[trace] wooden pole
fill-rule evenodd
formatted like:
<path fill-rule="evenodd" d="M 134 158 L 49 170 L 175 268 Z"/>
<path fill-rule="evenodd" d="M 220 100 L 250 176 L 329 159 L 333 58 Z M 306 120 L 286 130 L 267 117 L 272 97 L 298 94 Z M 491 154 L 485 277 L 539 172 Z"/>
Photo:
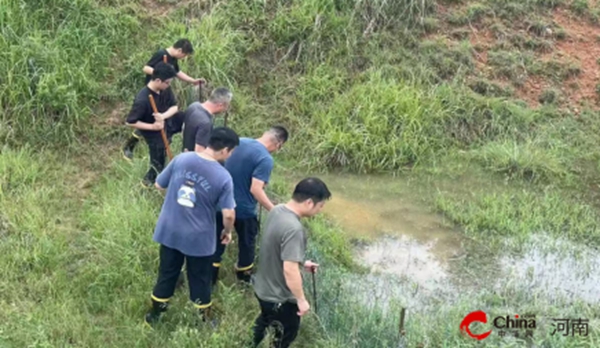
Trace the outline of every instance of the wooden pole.
<path fill-rule="evenodd" d="M 161 128 L 161 136 L 166 149 L 167 154 L 169 158 L 169 161 L 173 159 L 173 155 L 170 148 L 167 137 L 164 128 L 164 126 L 162 130 Z M 150 93 L 149 98 L 150 102 L 154 113 L 158 113 L 158 111 L 153 97 Z"/>

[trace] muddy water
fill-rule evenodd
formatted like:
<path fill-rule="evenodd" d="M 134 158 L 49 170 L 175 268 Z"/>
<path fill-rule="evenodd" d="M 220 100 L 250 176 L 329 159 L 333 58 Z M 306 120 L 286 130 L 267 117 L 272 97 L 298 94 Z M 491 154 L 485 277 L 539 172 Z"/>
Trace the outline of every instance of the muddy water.
<path fill-rule="evenodd" d="M 556 239 L 540 233 L 531 237 L 526 246 L 525 251 L 522 255 L 499 257 L 504 269 L 504 275 L 496 282 L 496 287 L 501 287 L 506 281 L 517 281 L 530 289 L 535 290 L 552 299 L 564 298 L 579 299 L 589 303 L 600 303 L 600 257 L 596 250 L 561 239 Z"/>
<path fill-rule="evenodd" d="M 333 198 L 325 207 L 324 212 L 337 222 L 349 237 L 362 241 L 356 251 L 360 261 L 370 267 L 371 275 L 351 281 L 353 287 L 365 286 L 365 290 L 387 288 L 389 293 L 379 294 L 380 300 L 401 299 L 410 306 L 427 306 L 427 297 L 434 296 L 450 300 L 460 294 L 484 290 L 497 291 L 508 284 L 518 284 L 523 291 L 534 291 L 550 298 L 566 298 L 596 303 L 600 301 L 600 257 L 597 252 L 580 245 L 556 240 L 540 234 L 533 236 L 520 253 L 509 253 L 511 244 L 509 240 L 504 250 L 490 250 L 484 245 L 465 238 L 461 231 L 450 227 L 442 217 L 423 208 L 418 197 L 411 193 L 410 183 L 398 178 L 381 178 L 346 176 L 324 177 L 324 179 L 332 190 Z M 393 282 L 395 286 L 382 286 Z"/>
<path fill-rule="evenodd" d="M 365 242 L 363 247 L 358 248 L 357 252 L 363 262 L 370 266 L 372 273 L 390 274 L 410 279 L 426 289 L 436 288 L 444 280 L 448 278 L 448 260 L 458 258 L 465 253 L 459 231 L 452 228 L 441 216 L 433 214 L 416 203 L 418 199 L 409 193 L 399 179 L 367 177 L 340 176 L 335 179 L 324 177 L 334 196 L 325 206 L 324 213 L 336 221 L 348 236 Z"/>

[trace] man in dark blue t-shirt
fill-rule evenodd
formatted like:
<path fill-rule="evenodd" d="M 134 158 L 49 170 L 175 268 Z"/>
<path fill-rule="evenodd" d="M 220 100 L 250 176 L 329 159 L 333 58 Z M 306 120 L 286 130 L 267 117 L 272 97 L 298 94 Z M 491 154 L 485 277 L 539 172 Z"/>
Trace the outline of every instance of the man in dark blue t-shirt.
<path fill-rule="evenodd" d="M 269 182 L 273 164 L 272 153 L 280 149 L 288 139 L 288 131 L 282 126 L 273 126 L 258 139 L 241 138 L 239 146 L 234 153 L 225 163 L 225 167 L 231 175 L 234 183 L 234 193 L 236 204 L 236 214 L 235 229 L 238 236 L 239 255 L 236 267 L 236 274 L 238 279 L 249 284 L 254 262 L 256 237 L 259 229 L 256 208 L 257 202 L 270 212 L 274 205 L 264 191 L 265 185 Z M 225 250 L 224 245 L 218 244 L 213 263 L 213 285 L 217 280 L 223 254 Z M 217 232 L 222 228 L 218 224 L 220 214 L 217 215 Z"/>
<path fill-rule="evenodd" d="M 175 157 L 158 177 L 155 186 L 160 189 L 168 188 L 159 218 L 156 225 L 153 240 L 160 244 L 160 262 L 158 278 L 152 294 L 152 309 L 146 314 L 146 322 L 153 325 L 168 306 L 169 300 L 173 295 L 185 258 L 190 295 L 190 299 L 199 310 L 203 320 L 208 319 L 208 311 L 212 304 L 211 297 L 211 264 L 216 245 L 229 243 L 235 219 L 235 206 L 232 177 L 220 163 L 228 158 L 239 143 L 238 135 L 231 128 L 221 127 L 213 129 L 207 148 L 202 152 L 186 152 Z M 221 210 L 219 225 L 223 227 L 217 236 L 214 231 L 216 223 L 215 218 L 218 206 Z"/>

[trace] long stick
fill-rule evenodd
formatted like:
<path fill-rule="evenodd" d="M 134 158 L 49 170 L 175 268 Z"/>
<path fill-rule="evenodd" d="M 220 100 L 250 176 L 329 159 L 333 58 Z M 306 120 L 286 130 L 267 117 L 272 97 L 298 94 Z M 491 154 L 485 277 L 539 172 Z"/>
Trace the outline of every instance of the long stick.
<path fill-rule="evenodd" d="M 258 228 L 259 232 L 261 228 L 261 224 L 262 210 L 263 208 L 261 204 L 259 204 L 259 208 L 258 221 Z"/>
<path fill-rule="evenodd" d="M 399 333 L 402 337 L 405 333 L 404 329 L 405 319 L 405 315 L 406 309 L 402 307 L 400 315 L 399 329 Z"/>
<path fill-rule="evenodd" d="M 198 90 L 199 90 L 199 102 L 202 103 L 203 101 L 203 84 L 204 83 L 200 82 Z"/>
<path fill-rule="evenodd" d="M 173 159 L 173 157 L 168 141 L 164 128 L 162 129 L 161 130 L 161 136 L 166 149 L 167 154 L 169 158 L 169 161 Z M 153 97 L 150 93 L 149 98 L 150 102 L 154 113 L 158 113 L 158 111 Z"/>
<path fill-rule="evenodd" d="M 315 313 L 319 314 L 318 313 L 317 299 L 316 282 L 315 275 L 315 271 L 313 268 L 312 273 L 313 292 L 313 296 L 315 307 Z"/>
<path fill-rule="evenodd" d="M 398 337 L 399 343 L 399 348 L 404 348 L 406 345 L 405 331 L 404 327 L 405 321 L 405 316 L 406 310 L 403 306 L 401 309 L 399 325 L 399 339 Z"/>

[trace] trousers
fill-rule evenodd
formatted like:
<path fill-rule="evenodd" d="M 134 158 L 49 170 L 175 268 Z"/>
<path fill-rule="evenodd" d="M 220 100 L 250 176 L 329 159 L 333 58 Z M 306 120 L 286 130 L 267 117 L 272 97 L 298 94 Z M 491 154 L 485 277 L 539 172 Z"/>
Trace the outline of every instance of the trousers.
<path fill-rule="evenodd" d="M 207 308 L 212 305 L 211 296 L 211 270 L 212 256 L 201 257 L 197 257 L 185 255 L 177 250 L 161 245 L 160 248 L 160 263 L 157 281 L 152 294 L 152 299 L 157 302 L 167 302 L 173 296 L 175 289 L 184 261 L 186 262 L 186 268 L 189 287 L 190 299 L 195 305 L 199 309 Z"/>
<path fill-rule="evenodd" d="M 234 225 L 235 230 L 238 237 L 238 259 L 236 267 L 237 271 L 240 272 L 237 278 L 244 277 L 248 278 L 243 280 L 249 281 L 249 277 L 248 275 L 241 275 L 241 273 L 250 271 L 254 266 L 256 239 L 258 232 L 258 221 L 256 217 L 245 219 L 236 219 Z M 223 217 L 221 212 L 216 213 L 216 222 L 217 244 L 215 253 L 213 259 L 213 267 L 219 268 L 222 260 L 222 256 L 226 250 L 226 245 L 221 244 L 220 237 L 223 227 L 222 221 Z"/>
<path fill-rule="evenodd" d="M 274 336 L 271 346 L 278 348 L 288 348 L 297 336 L 299 330 L 301 318 L 297 313 L 299 311 L 297 304 L 289 302 L 279 303 L 275 303 L 264 301 L 256 296 L 260 306 L 261 312 L 255 321 L 253 329 L 254 333 L 253 347 L 257 347 L 264 338 L 267 328 L 272 327 L 275 329 Z"/>

